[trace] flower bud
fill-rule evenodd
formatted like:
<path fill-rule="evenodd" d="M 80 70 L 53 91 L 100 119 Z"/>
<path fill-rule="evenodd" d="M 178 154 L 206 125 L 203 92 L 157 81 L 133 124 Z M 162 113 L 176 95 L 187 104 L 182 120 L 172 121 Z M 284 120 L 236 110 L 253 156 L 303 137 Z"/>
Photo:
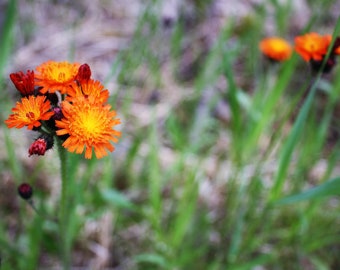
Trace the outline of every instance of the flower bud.
<path fill-rule="evenodd" d="M 43 134 L 34 141 L 29 148 L 28 152 L 29 154 L 29 156 L 36 155 L 44 155 L 46 151 L 52 148 L 53 146 L 53 137 L 48 135 Z"/>
<path fill-rule="evenodd" d="M 63 118 L 63 114 L 61 109 L 58 105 L 57 107 L 52 108 L 52 110 L 54 113 L 54 115 L 52 117 L 53 120 L 61 120 Z"/>
<path fill-rule="evenodd" d="M 32 189 L 31 185 L 30 185 L 27 183 L 23 183 L 18 186 L 18 193 L 22 199 L 27 200 L 28 200 L 32 197 L 33 193 L 33 189 Z"/>
<path fill-rule="evenodd" d="M 26 74 L 20 71 L 16 73 L 12 73 L 10 74 L 10 78 L 13 83 L 18 91 L 20 92 L 22 96 L 26 96 L 33 95 L 34 93 L 34 71 L 30 71 L 28 69 Z"/>
<path fill-rule="evenodd" d="M 90 79 L 91 75 L 91 70 L 89 65 L 85 63 L 86 64 L 81 65 L 78 70 L 78 72 L 75 79 L 76 79 L 76 81 L 80 82 L 85 80 L 86 81 Z"/>

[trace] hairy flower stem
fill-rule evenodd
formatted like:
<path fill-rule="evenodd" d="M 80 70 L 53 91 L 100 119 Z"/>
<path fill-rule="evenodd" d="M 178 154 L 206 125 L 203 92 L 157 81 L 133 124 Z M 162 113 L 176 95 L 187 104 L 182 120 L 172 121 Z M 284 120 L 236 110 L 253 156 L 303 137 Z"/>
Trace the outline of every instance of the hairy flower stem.
<path fill-rule="evenodd" d="M 62 258 L 64 270 L 69 270 L 71 267 L 71 252 L 72 246 L 71 226 L 70 220 L 71 214 L 74 208 L 70 204 L 70 191 L 69 186 L 71 183 L 72 179 L 68 179 L 68 174 L 67 165 L 68 167 L 67 158 L 67 151 L 62 145 L 62 141 L 57 137 L 57 144 L 59 155 L 60 160 L 61 182 L 61 193 L 59 209 L 59 233 L 61 258 Z"/>

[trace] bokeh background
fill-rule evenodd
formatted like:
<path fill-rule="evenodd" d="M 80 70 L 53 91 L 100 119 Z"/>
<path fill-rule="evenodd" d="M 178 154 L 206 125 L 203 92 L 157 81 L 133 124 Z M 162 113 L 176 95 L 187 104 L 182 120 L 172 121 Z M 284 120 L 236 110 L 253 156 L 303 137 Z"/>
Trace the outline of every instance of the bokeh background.
<path fill-rule="evenodd" d="M 266 36 L 281 36 L 293 44 L 295 36 L 310 31 L 326 34 L 333 34 L 340 12 L 340 1 L 276 0 L 67 0 L 42 1 L 2 0 L 0 4 L 0 82 L 1 86 L 0 179 L 0 269 L 62 269 L 58 253 L 58 236 L 53 219 L 58 207 L 60 188 L 59 162 L 56 149 L 49 150 L 44 157 L 28 157 L 27 149 L 36 135 L 25 130 L 9 130 L 3 123 L 18 97 L 8 75 L 13 72 L 30 70 L 48 60 L 89 63 L 94 79 L 102 81 L 111 94 L 110 103 L 121 118 L 122 136 L 113 153 L 103 160 L 85 160 L 81 157 L 74 157 L 77 208 L 74 218 L 75 229 L 72 257 L 72 269 L 200 269 L 204 270 L 223 269 L 340 269 L 340 206 L 336 187 L 330 179 L 337 179 L 339 172 L 337 104 L 340 85 L 337 66 L 330 74 L 322 75 L 317 84 L 318 91 L 307 117 L 296 126 L 299 136 L 289 139 L 307 90 L 315 81 L 308 64 L 296 56 L 289 64 L 269 62 L 259 51 L 258 42 Z M 39 213 L 17 195 L 17 186 L 24 181 L 34 187 L 34 204 Z M 293 194 L 301 195 L 278 205 L 274 204 Z M 311 195 L 303 192 L 323 186 Z"/>

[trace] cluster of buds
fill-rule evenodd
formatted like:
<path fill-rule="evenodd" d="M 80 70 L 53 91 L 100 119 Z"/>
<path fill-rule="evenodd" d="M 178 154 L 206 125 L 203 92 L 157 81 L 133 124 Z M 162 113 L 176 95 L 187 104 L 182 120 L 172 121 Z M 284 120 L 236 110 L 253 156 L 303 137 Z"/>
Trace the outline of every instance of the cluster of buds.
<path fill-rule="evenodd" d="M 120 123 L 115 112 L 108 103 L 109 91 L 98 81 L 91 79 L 91 70 L 88 64 L 81 65 L 76 63 L 48 61 L 37 67 L 35 71 L 29 70 L 25 73 L 21 71 L 9 75 L 11 80 L 21 95 L 21 99 L 12 110 L 12 114 L 4 121 L 9 128 L 26 128 L 40 133 L 29 148 L 28 152 L 29 156 L 36 155 L 44 155 L 47 150 L 51 149 L 55 138 L 61 140 L 63 145 L 68 151 L 80 154 L 85 151 L 85 158 L 91 159 L 93 150 L 97 158 L 101 158 L 114 150 L 112 143 L 116 143 L 121 133 L 113 128 Z"/>
<path fill-rule="evenodd" d="M 300 56 L 301 56 L 303 60 L 310 63 L 312 70 L 316 72 L 322 71 L 324 73 L 330 72 L 336 63 L 336 56 L 340 54 L 340 39 L 338 36 L 334 42 L 332 48 L 329 48 L 332 43 L 332 35 L 321 35 L 315 32 L 311 32 L 300 36 L 296 36 L 294 40 L 295 45 L 293 49 L 289 42 L 284 39 L 277 37 L 271 37 L 263 39 L 260 43 L 259 46 L 260 49 L 265 56 L 274 61 L 283 61 L 289 59 L 291 56 L 294 49 Z M 323 63 L 329 49 L 330 49 L 330 54 L 326 61 L 324 65 Z"/>

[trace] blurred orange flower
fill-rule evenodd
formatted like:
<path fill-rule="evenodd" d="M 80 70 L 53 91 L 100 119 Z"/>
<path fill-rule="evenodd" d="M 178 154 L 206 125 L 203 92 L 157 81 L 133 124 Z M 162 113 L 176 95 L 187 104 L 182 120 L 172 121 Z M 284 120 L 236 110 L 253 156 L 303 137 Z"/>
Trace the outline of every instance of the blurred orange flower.
<path fill-rule="evenodd" d="M 264 39 L 260 42 L 259 47 L 263 54 L 269 58 L 276 61 L 283 61 L 289 59 L 292 53 L 292 48 L 290 44 L 285 40 L 281 38 L 277 37 L 270 37 Z"/>
<path fill-rule="evenodd" d="M 34 96 L 30 95 L 32 96 L 25 97 L 21 99 L 21 103 L 17 102 L 15 107 L 12 110 L 13 114 L 11 114 L 7 120 L 5 120 L 6 125 L 10 128 L 16 127 L 17 128 L 21 128 L 25 126 L 30 130 L 41 125 L 41 120 L 49 120 L 55 112 L 50 112 L 50 103 L 45 96 Z"/>
<path fill-rule="evenodd" d="M 81 154 L 85 150 L 85 159 L 91 159 L 93 149 L 97 158 L 101 158 L 107 155 L 107 150 L 111 152 L 115 149 L 111 142 L 118 142 L 118 138 L 121 134 L 120 132 L 113 129 L 114 126 L 120 124 L 120 120 L 116 118 L 116 112 L 112 110 L 110 105 L 104 105 L 93 98 L 88 98 L 84 96 L 80 96 L 71 100 L 73 102 L 63 101 L 61 106 L 64 117 L 60 121 L 56 120 L 56 126 L 61 129 L 56 131 L 58 136 L 69 135 L 62 145 L 69 151 Z"/>
<path fill-rule="evenodd" d="M 317 33 L 312 32 L 301 36 L 297 36 L 295 39 L 295 51 L 306 61 L 314 60 L 317 61 L 321 61 L 326 54 L 332 39 L 331 35 L 320 35 Z"/>
<path fill-rule="evenodd" d="M 53 93 L 57 91 L 64 95 L 70 87 L 70 86 L 74 81 L 77 75 L 80 64 L 76 63 L 70 63 L 65 61 L 63 62 L 47 61 L 36 68 L 35 79 L 36 77 L 36 85 L 41 86 L 40 92 L 44 94 L 48 92 Z"/>

